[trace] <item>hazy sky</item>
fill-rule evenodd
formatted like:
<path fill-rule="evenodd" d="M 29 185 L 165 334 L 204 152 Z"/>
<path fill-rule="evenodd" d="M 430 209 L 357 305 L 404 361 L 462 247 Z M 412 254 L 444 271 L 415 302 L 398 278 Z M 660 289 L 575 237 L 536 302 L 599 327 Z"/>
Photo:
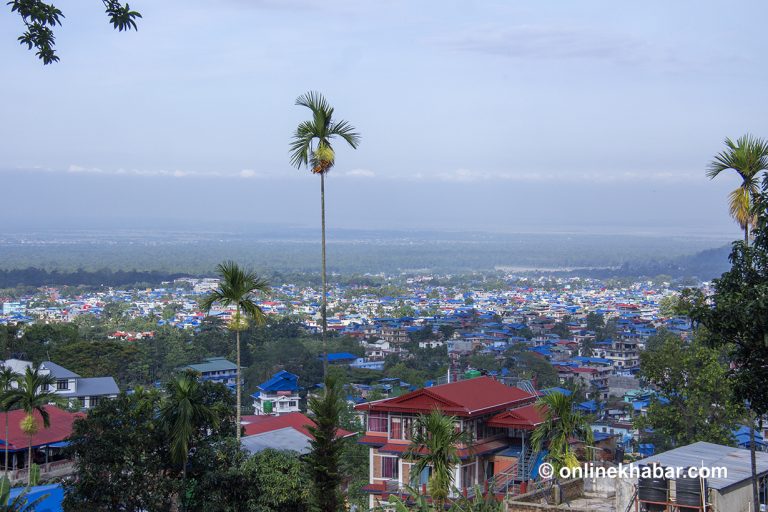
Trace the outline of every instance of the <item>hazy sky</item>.
<path fill-rule="evenodd" d="M 319 180 L 288 164 L 288 142 L 293 129 L 309 112 L 293 105 L 296 96 L 312 88 L 324 92 L 339 115 L 355 124 L 364 137 L 357 152 L 340 147 L 328 187 L 329 224 L 340 227 L 481 229 L 514 231 L 563 230 L 692 233 L 739 237 L 727 215 L 726 194 L 739 183 L 732 175 L 710 182 L 704 176 L 705 165 L 722 146 L 722 138 L 750 132 L 768 138 L 767 2 L 763 1 L 520 1 L 280 0 L 176 1 L 136 0 L 130 5 L 143 13 L 138 33 L 116 33 L 108 25 L 100 1 L 58 1 L 67 18 L 56 33 L 61 62 L 47 67 L 16 42 L 22 22 L 4 6 L 0 20 L 0 174 L 3 192 L 0 207 L 3 224 L 33 222 L 61 223 L 183 221 L 212 219 L 317 225 Z"/>

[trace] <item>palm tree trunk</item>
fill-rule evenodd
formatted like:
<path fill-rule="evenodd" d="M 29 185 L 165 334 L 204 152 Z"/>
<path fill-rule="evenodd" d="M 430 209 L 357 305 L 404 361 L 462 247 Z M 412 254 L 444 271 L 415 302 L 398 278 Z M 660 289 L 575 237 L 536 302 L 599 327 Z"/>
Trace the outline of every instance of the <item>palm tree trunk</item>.
<path fill-rule="evenodd" d="M 323 359 L 323 374 L 324 380 L 327 376 L 328 357 L 327 346 L 327 286 L 326 263 L 326 239 L 325 216 L 325 204 L 324 179 L 325 173 L 321 173 L 321 206 L 322 256 L 322 293 L 323 295 L 321 303 L 322 329 Z"/>
<path fill-rule="evenodd" d="M 8 433 L 9 429 L 8 420 L 9 422 L 8 415 L 8 411 L 5 411 L 5 451 L 4 463 L 5 473 L 7 476 L 8 470 L 9 449 L 8 446 Z"/>
<path fill-rule="evenodd" d="M 28 459 L 27 464 L 28 482 L 27 481 L 28 488 L 31 484 L 31 478 L 32 456 L 32 435 L 29 435 L 28 446 Z"/>
<path fill-rule="evenodd" d="M 240 374 L 241 370 L 241 356 L 240 333 L 238 329 L 236 332 L 236 391 L 236 437 L 239 445 L 241 437 L 241 378 Z"/>
<path fill-rule="evenodd" d="M 754 419 L 752 415 L 750 415 L 750 449 L 751 471 L 752 489 L 754 505 L 754 510 L 759 510 L 759 501 L 758 486 L 756 462 L 755 430 L 754 425 Z"/>

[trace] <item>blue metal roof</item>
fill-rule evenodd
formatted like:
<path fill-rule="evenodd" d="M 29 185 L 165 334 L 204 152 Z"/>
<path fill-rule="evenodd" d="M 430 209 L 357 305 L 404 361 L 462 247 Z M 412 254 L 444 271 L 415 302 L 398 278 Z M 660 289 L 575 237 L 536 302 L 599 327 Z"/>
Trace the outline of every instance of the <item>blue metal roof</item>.
<path fill-rule="evenodd" d="M 294 392 L 299 390 L 298 382 L 298 378 L 295 374 L 282 370 L 274 375 L 268 380 L 259 385 L 258 388 L 263 391 L 269 392 L 288 391 Z"/>

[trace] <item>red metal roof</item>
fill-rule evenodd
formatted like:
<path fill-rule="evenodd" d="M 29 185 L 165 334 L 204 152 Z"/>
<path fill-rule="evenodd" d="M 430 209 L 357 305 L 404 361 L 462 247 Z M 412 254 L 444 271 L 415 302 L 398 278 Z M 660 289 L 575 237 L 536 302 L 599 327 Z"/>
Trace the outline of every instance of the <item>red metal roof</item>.
<path fill-rule="evenodd" d="M 504 412 L 495 416 L 488 421 L 488 425 L 493 427 L 508 428 L 516 428 L 526 430 L 533 430 L 538 425 L 545 421 L 543 414 L 536 404 L 533 404 Z"/>
<path fill-rule="evenodd" d="M 242 417 L 244 432 L 243 436 L 248 436 L 260 434 L 290 427 L 310 438 L 314 438 L 306 427 L 316 425 L 310 418 L 299 412 L 293 412 L 277 416 L 263 415 L 248 415 Z M 354 433 L 341 429 L 337 429 L 337 437 L 346 437 Z"/>
<path fill-rule="evenodd" d="M 77 419 L 85 416 L 81 413 L 71 413 L 53 406 L 46 406 L 45 408 L 49 415 L 50 423 L 50 428 L 43 428 L 43 421 L 39 413 L 35 410 L 34 415 L 39 430 L 32 438 L 32 446 L 36 447 L 63 441 L 71 435 L 73 422 Z M 0 424 L 5 424 L 6 414 L 8 418 L 8 437 L 7 442 L 10 451 L 26 450 L 30 439 L 21 429 L 20 424 L 26 413 L 22 410 L 14 410 L 7 413 L 0 413 Z M 0 448 L 4 449 L 5 437 L 5 430 L 0 428 Z"/>
<path fill-rule="evenodd" d="M 414 413 L 428 413 L 435 409 L 441 410 L 445 413 L 465 417 L 486 414 L 516 406 L 535 400 L 536 396 L 518 388 L 507 386 L 489 377 L 480 377 L 452 383 L 421 389 L 394 398 L 356 405 L 355 410 L 384 411 Z"/>

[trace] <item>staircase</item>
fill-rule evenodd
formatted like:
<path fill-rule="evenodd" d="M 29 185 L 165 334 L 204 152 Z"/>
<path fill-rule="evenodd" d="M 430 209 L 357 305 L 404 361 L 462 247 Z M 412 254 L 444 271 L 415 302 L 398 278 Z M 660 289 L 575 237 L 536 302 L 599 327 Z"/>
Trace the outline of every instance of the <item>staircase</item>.
<path fill-rule="evenodd" d="M 520 494 L 520 483 L 531 480 L 531 470 L 538 457 L 539 453 L 525 447 L 517 462 L 502 472 L 495 475 L 489 480 L 488 489 L 493 491 L 496 494 Z"/>

